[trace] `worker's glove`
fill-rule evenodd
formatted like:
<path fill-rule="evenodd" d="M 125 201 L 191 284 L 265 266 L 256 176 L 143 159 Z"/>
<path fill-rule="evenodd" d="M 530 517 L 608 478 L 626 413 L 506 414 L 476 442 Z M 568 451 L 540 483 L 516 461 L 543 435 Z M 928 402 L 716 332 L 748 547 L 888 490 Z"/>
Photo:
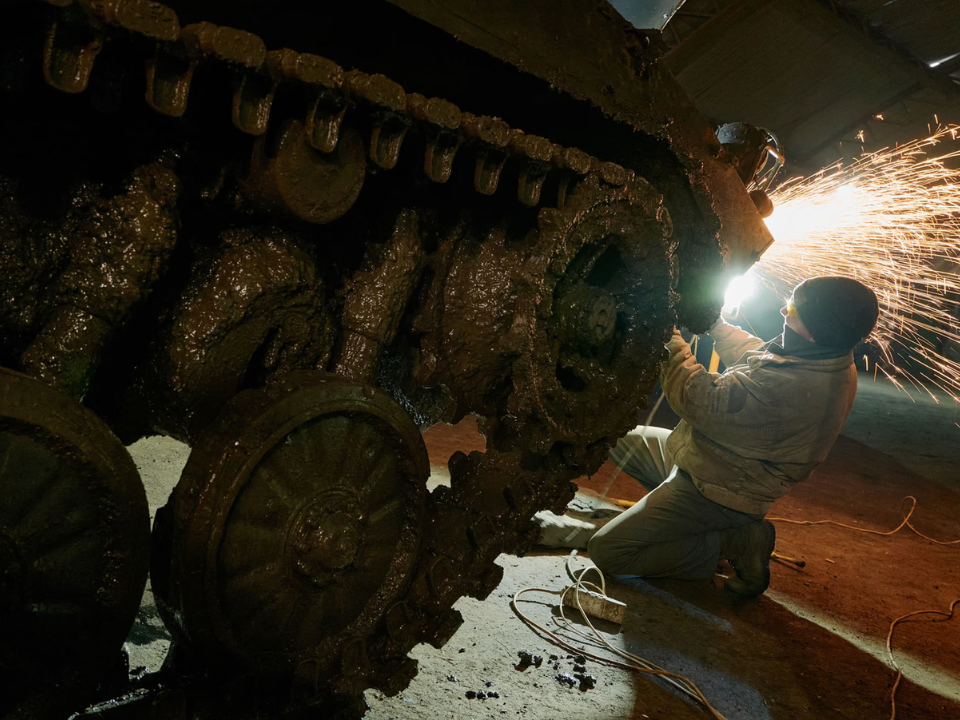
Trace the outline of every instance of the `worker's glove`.
<path fill-rule="evenodd" d="M 674 327 L 673 332 L 666 344 L 666 347 L 671 355 L 678 353 L 690 354 L 690 348 L 689 344 L 679 329 Z"/>

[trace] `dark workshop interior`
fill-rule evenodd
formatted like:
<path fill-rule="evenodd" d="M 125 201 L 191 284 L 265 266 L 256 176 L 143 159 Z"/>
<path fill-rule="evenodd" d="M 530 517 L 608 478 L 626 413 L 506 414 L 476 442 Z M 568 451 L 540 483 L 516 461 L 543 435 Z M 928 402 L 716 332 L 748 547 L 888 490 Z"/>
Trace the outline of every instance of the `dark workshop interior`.
<path fill-rule="evenodd" d="M 240 0 L 4 0 L 0 5 L 0 621 L 0 720 L 253 720 L 471 718 L 694 720 L 960 720 L 960 0 L 366 0 L 332 3 Z M 720 497 L 686 454 L 666 486 L 681 480 L 770 541 L 730 550 L 741 528 L 719 531 L 720 560 L 711 579 L 600 574 L 599 540 L 653 504 L 649 490 L 608 453 L 638 425 L 672 430 L 731 466 L 735 483 L 753 481 L 724 426 L 698 426 L 694 388 L 742 388 L 760 365 L 734 363 L 710 336 L 722 319 L 762 339 L 768 363 L 802 352 L 843 370 L 849 401 L 820 455 L 787 481 L 778 459 L 749 457 L 783 485 L 759 512 Z M 880 319 L 838 350 L 824 340 L 800 281 L 825 274 L 856 278 L 876 294 Z M 723 417 L 770 437 L 760 413 L 789 416 L 794 405 L 759 401 L 753 418 L 735 417 L 733 389 Z M 667 380 L 680 365 L 706 385 Z M 813 381 L 793 381 L 795 397 L 813 397 Z M 746 562 L 762 555 L 761 585 Z"/>

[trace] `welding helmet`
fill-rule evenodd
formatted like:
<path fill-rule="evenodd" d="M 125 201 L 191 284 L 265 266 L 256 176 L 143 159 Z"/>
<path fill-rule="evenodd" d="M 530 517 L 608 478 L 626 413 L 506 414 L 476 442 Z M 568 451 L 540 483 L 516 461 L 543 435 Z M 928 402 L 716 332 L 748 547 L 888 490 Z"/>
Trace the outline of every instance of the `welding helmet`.
<path fill-rule="evenodd" d="M 804 281 L 794 289 L 793 303 L 801 320 L 816 344 L 825 346 L 851 349 L 872 333 L 878 319 L 879 309 L 877 297 L 871 289 L 854 279 L 840 276 L 819 276 Z"/>

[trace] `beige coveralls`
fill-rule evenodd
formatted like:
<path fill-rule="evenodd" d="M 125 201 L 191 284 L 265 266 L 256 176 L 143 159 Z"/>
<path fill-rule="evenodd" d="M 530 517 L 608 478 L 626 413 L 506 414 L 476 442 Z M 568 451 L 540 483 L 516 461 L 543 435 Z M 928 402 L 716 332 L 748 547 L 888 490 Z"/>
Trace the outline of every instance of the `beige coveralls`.
<path fill-rule="evenodd" d="M 642 483 L 654 488 L 643 500 L 600 530 L 589 542 L 589 555 L 602 571 L 614 574 L 695 579 L 712 577 L 720 555 L 720 531 L 761 519 L 775 500 L 788 492 L 792 485 L 805 479 L 830 451 L 851 409 L 856 392 L 857 376 L 851 352 L 839 357 L 812 360 L 769 352 L 762 340 L 721 321 L 709 332 L 727 369 L 723 374 L 708 373 L 677 332 L 666 346 L 670 352 L 661 377 L 664 395 L 682 420 L 672 432 L 644 438 L 639 429 L 622 439 L 611 455 L 614 460 L 633 454 L 632 465 Z M 662 467 L 662 483 L 657 486 L 656 467 Z"/>

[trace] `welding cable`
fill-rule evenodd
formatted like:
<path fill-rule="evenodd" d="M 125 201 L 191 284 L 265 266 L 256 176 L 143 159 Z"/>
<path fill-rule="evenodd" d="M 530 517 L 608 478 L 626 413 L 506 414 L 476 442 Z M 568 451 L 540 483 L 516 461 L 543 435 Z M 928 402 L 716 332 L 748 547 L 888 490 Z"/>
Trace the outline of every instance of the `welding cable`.
<path fill-rule="evenodd" d="M 568 557 L 566 564 L 567 575 L 574 581 L 575 585 L 564 588 L 561 592 L 561 601 L 558 609 L 562 622 L 554 620 L 559 625 L 591 642 L 599 641 L 602 646 L 625 658 L 637 663 L 656 674 L 660 675 L 668 682 L 714 711 L 694 683 L 685 677 L 671 673 L 649 661 L 621 650 L 612 645 L 596 630 L 582 606 L 579 595 L 581 589 L 593 589 L 606 597 L 605 579 L 601 571 L 595 566 L 588 566 L 580 570 L 579 576 L 571 569 L 571 563 L 577 553 L 575 549 Z M 594 634 L 593 638 L 575 627 L 565 615 L 563 600 L 568 592 L 575 592 L 574 600 L 586 623 Z M 600 576 L 601 587 L 584 581 L 582 577 L 591 571 L 595 572 Z"/>
<path fill-rule="evenodd" d="M 642 658 L 615 647 L 602 637 L 590 621 L 579 600 L 580 589 L 586 585 L 596 587 L 591 583 L 584 583 L 582 577 L 588 570 L 593 570 L 600 575 L 601 583 L 606 583 L 600 570 L 592 566 L 582 570 L 574 586 L 568 586 L 559 591 L 537 588 L 530 588 L 519 591 L 514 597 L 513 610 L 526 622 L 550 637 L 561 646 L 599 662 L 637 672 L 659 676 L 682 692 L 704 705 L 717 720 L 725 720 L 723 716 L 712 707 L 703 694 L 693 682 L 683 676 L 668 671 Z M 537 591 L 560 595 L 561 599 L 559 610 L 562 622 L 554 618 L 556 623 L 593 643 L 597 641 L 605 648 L 627 659 L 629 664 L 596 655 L 568 643 L 548 630 L 530 620 L 521 612 L 516 604 L 516 598 L 526 591 Z M 563 597 L 572 590 L 576 593 L 575 599 L 579 610 L 594 634 L 594 638 L 587 635 L 572 625 L 565 615 L 563 609 Z M 568 575 L 576 577 L 570 569 L 569 564 L 577 551 L 573 551 L 568 559 Z"/>
<path fill-rule="evenodd" d="M 947 611 L 929 610 L 924 610 L 916 611 L 903 615 L 892 622 L 889 629 L 886 642 L 886 647 L 891 665 L 896 669 L 897 675 L 890 695 L 891 705 L 891 711 L 890 720 L 895 720 L 896 714 L 896 702 L 895 697 L 903 674 L 901 669 L 894 659 L 892 648 L 892 639 L 896 625 L 909 618 L 921 615 L 929 614 L 941 616 L 941 618 L 932 620 L 935 622 L 944 622 L 948 621 L 953 617 L 956 606 L 960 603 L 960 597 L 951 603 Z"/>
<path fill-rule="evenodd" d="M 801 521 L 783 518 L 768 517 L 769 520 L 801 525 L 812 525 L 829 524 L 861 532 L 882 536 L 891 536 L 906 527 L 922 538 L 938 545 L 952 545 L 960 543 L 960 539 L 949 541 L 936 540 L 917 530 L 910 521 L 918 503 L 917 499 L 913 496 L 906 496 L 901 503 L 902 508 L 903 502 L 909 499 L 912 503 L 902 522 L 894 529 L 890 531 L 881 531 L 858 527 L 830 520 L 810 521 Z M 896 678 L 890 694 L 891 710 L 890 720 L 895 720 L 896 714 L 896 694 L 902 678 L 902 671 L 894 658 L 892 650 L 892 640 L 895 628 L 899 623 L 915 616 L 929 614 L 943 616 L 933 622 L 942 622 L 950 620 L 953 616 L 956 607 L 960 602 L 960 598 L 952 602 L 947 611 L 927 610 L 914 611 L 898 618 L 891 623 L 887 637 L 886 645 L 890 663 L 897 672 Z"/>
<path fill-rule="evenodd" d="M 901 503 L 901 508 L 904 501 L 909 500 L 913 503 L 900 525 L 890 531 L 882 531 L 859 527 L 830 520 L 806 521 L 775 517 L 768 517 L 767 520 L 800 525 L 814 525 L 829 524 L 861 532 L 883 536 L 889 536 L 895 534 L 905 527 L 907 527 L 922 538 L 938 545 L 949 545 L 960 544 L 960 539 L 948 541 L 936 540 L 918 531 L 912 524 L 910 520 L 917 506 L 917 499 L 913 496 L 906 496 Z"/>
<path fill-rule="evenodd" d="M 629 664 L 598 655 L 569 643 L 529 618 L 518 608 L 517 601 L 520 596 L 528 592 L 539 592 L 561 596 L 560 612 L 562 616 L 562 596 L 573 588 L 569 587 L 559 590 L 532 587 L 522 589 L 515 593 L 511 605 L 517 615 L 526 623 L 548 637 L 559 646 L 600 663 L 636 672 L 658 676 L 706 707 L 717 720 L 725 720 L 724 716 L 713 708 L 692 681 L 682 676 L 663 669 L 648 661 L 614 647 L 601 637 L 600 641 L 602 646 L 628 659 Z M 593 641 L 593 639 L 571 626 L 567 628 Z M 579 609 L 586 619 L 586 615 L 581 606 Z M 571 622 L 564 617 L 565 622 Z"/>
<path fill-rule="evenodd" d="M 666 670 L 636 655 L 615 647 L 597 631 L 582 606 L 579 595 L 581 589 L 592 589 L 605 597 L 605 579 L 602 572 L 594 566 L 588 566 L 577 573 L 572 570 L 571 563 L 578 551 L 574 550 L 567 559 L 567 573 L 575 583 L 560 590 L 530 587 L 517 590 L 511 601 L 511 607 L 523 622 L 548 637 L 559 646 L 600 663 L 636 672 L 660 677 L 677 689 L 703 705 L 716 720 L 727 720 L 709 702 L 693 681 L 683 676 Z M 559 609 L 560 619 L 553 619 L 561 627 L 581 636 L 591 643 L 622 657 L 628 662 L 623 662 L 595 654 L 568 642 L 553 632 L 532 620 L 519 609 L 518 599 L 527 592 L 538 592 L 560 596 Z M 567 593 L 572 591 L 579 612 L 593 633 L 592 637 L 575 627 L 565 615 L 563 601 Z M 600 585 L 584 581 L 584 577 L 590 570 L 598 573 Z"/>

